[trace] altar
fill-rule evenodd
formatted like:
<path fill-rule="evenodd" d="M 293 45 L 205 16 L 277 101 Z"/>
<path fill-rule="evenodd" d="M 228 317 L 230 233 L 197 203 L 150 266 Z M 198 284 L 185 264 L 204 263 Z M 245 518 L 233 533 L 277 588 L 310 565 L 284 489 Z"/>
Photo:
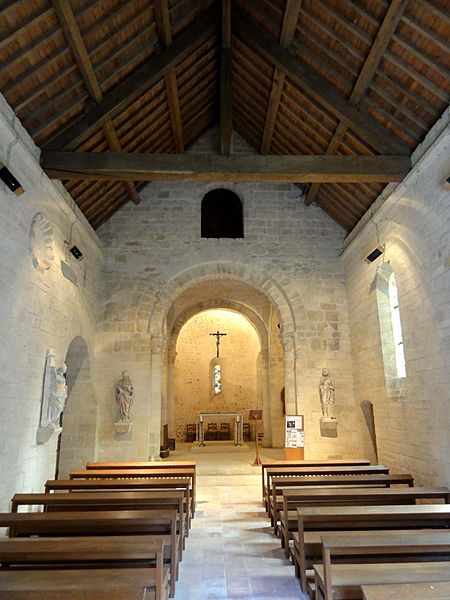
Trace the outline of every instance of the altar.
<path fill-rule="evenodd" d="M 242 425 L 243 423 L 242 414 L 238 413 L 197 413 L 196 434 L 196 442 L 198 442 L 199 446 L 206 446 L 204 434 L 205 434 L 204 424 L 205 420 L 216 420 L 220 422 L 221 419 L 230 418 L 234 418 L 234 446 L 242 446 L 243 438 L 243 429 Z"/>

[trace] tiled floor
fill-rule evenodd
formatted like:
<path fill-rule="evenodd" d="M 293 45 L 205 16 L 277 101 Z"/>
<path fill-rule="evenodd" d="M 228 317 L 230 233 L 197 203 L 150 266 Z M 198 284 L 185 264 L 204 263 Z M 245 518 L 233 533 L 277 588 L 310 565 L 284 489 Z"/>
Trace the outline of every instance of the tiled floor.
<path fill-rule="evenodd" d="M 273 536 L 271 528 L 261 503 L 260 468 L 252 468 L 248 473 L 247 468 L 253 458 L 250 452 L 245 458 L 240 456 L 245 474 L 239 474 L 239 469 L 234 468 L 234 474 L 230 474 L 230 464 L 233 460 L 228 453 L 214 457 L 216 475 L 198 476 L 197 510 L 181 565 L 175 600 L 196 600 L 219 599 L 250 600 L 307 599 L 302 593 L 295 578 L 292 564 L 284 559 L 279 540 Z M 210 464 L 211 456 L 200 457 L 192 455 L 188 458 L 197 460 L 200 473 L 204 464 Z M 183 459 L 189 456 L 180 454 L 172 459 Z"/>

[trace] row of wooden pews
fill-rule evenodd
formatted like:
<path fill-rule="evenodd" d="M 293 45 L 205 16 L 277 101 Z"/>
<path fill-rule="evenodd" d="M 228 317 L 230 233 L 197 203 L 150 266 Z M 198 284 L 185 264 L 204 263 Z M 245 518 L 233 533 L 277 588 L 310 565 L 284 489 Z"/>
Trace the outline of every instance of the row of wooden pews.
<path fill-rule="evenodd" d="M 0 527 L 8 529 L 9 537 L 0 538 L 0 599 L 19 600 L 61 599 L 78 600 L 164 600 L 175 595 L 176 582 L 196 503 L 196 463 L 188 461 L 167 462 L 150 462 L 87 463 L 86 469 L 72 471 L 67 480 L 51 480 L 46 482 L 44 493 L 17 494 L 12 498 L 11 513 L 0 513 Z"/>
<path fill-rule="evenodd" d="M 414 487 L 412 474 L 391 474 L 384 465 L 371 465 L 366 461 L 304 461 L 271 461 L 262 464 L 262 498 L 275 533 L 279 536 L 286 558 L 292 558 L 302 591 L 317 600 L 347 599 L 416 598 L 435 600 L 442 598 L 450 584 L 450 492 L 448 488 Z M 421 595 L 413 595 L 410 587 L 402 592 L 401 585 L 420 584 Z"/>

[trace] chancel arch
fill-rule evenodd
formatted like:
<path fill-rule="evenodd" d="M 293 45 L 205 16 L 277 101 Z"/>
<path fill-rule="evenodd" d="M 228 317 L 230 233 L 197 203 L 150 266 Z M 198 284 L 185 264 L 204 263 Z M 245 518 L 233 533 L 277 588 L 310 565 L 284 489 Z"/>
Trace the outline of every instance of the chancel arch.
<path fill-rule="evenodd" d="M 151 338 L 151 381 L 150 400 L 151 412 L 149 456 L 156 456 L 158 452 L 162 419 L 168 416 L 167 406 L 173 393 L 173 375 L 170 370 L 174 359 L 170 343 L 173 326 L 183 312 L 194 305 L 206 302 L 211 298 L 218 297 L 237 301 L 256 312 L 271 331 L 276 330 L 276 335 L 281 343 L 282 360 L 276 359 L 271 362 L 277 369 L 281 368 L 283 375 L 276 378 L 278 390 L 270 390 L 270 395 L 276 395 L 276 413 L 281 412 L 280 393 L 284 385 L 286 389 L 286 410 L 297 412 L 297 385 L 296 362 L 299 356 L 296 350 L 296 319 L 305 320 L 306 316 L 302 301 L 289 279 L 282 277 L 283 281 L 277 281 L 277 275 L 274 269 L 260 271 L 245 264 L 228 261 L 218 261 L 195 266 L 180 273 L 169 281 L 159 294 L 156 302 L 151 306 L 148 330 Z M 282 444 L 281 433 L 276 433 L 276 445 Z M 270 437 L 270 431 L 265 431 L 266 439 L 269 444 L 274 442 Z M 138 311 L 138 321 L 142 324 L 143 311 Z M 266 411 L 271 414 L 272 408 Z M 265 381 L 265 386 L 271 385 Z"/>

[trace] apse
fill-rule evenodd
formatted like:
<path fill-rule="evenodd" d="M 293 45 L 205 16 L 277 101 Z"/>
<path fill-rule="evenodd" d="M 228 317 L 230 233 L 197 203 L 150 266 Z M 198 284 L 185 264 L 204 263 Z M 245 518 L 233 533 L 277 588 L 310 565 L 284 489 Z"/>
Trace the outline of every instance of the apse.
<path fill-rule="evenodd" d="M 257 332 L 247 319 L 237 312 L 221 309 L 213 309 L 198 313 L 187 321 L 179 333 L 176 346 L 176 356 L 174 368 L 174 396 L 173 411 L 175 435 L 178 442 L 187 441 L 187 425 L 195 422 L 199 412 L 242 413 L 245 422 L 251 409 L 262 409 L 263 402 L 261 358 L 261 345 Z"/>

